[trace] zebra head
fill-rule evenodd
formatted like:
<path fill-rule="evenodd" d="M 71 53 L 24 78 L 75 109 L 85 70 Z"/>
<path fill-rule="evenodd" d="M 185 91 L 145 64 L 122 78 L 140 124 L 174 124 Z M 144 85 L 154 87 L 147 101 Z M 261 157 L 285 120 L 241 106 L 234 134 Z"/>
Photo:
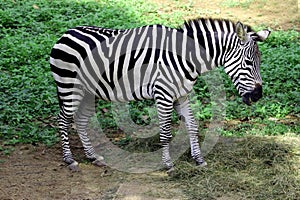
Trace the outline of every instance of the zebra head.
<path fill-rule="evenodd" d="M 260 72 L 260 52 L 258 47 L 257 42 L 263 42 L 269 36 L 270 32 L 269 30 L 264 30 L 257 32 L 252 31 L 250 27 L 244 25 L 238 22 L 235 27 L 235 33 L 233 37 L 232 44 L 235 45 L 227 56 L 226 56 L 224 68 L 225 68 L 225 72 L 229 75 L 232 81 L 238 92 L 242 97 L 243 102 L 250 106 L 252 102 L 258 101 L 262 96 L 262 80 Z"/>

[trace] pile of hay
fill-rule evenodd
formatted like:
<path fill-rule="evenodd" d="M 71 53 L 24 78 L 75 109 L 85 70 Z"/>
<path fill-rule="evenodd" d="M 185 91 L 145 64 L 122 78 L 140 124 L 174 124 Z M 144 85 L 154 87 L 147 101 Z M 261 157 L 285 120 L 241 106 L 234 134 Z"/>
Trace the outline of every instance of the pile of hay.
<path fill-rule="evenodd" d="M 300 195 L 300 137 L 264 137 L 253 136 L 241 138 L 221 138 L 219 142 L 210 154 L 205 157 L 208 164 L 208 168 L 198 168 L 193 165 L 187 152 L 176 164 L 177 169 L 170 179 L 181 188 L 183 188 L 184 192 L 192 199 L 299 199 Z"/>

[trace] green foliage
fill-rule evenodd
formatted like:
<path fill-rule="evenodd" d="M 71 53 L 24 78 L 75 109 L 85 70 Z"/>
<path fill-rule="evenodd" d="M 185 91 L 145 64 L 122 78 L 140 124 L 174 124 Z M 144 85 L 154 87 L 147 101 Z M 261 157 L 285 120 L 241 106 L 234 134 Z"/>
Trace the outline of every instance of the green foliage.
<path fill-rule="evenodd" d="M 148 24 L 158 23 L 175 27 L 182 23 L 184 17 L 190 13 L 189 9 L 184 7 L 181 11 L 159 13 L 156 5 L 142 0 L 132 1 L 112 0 L 94 1 L 75 1 L 67 0 L 63 1 L 55 0 L 51 1 L 43 0 L 16 1 L 4 0 L 0 6 L 0 94 L 0 138 L 8 144 L 44 142 L 49 145 L 57 141 L 56 116 L 58 112 L 58 105 L 55 86 L 49 67 L 49 54 L 53 45 L 66 30 L 77 25 L 93 25 L 111 28 L 130 28 Z M 226 119 L 248 119 L 252 124 L 254 119 L 261 119 L 257 123 L 267 124 L 267 128 L 261 129 L 257 127 L 258 132 L 265 134 L 270 134 L 269 128 L 273 130 L 273 134 L 282 134 L 290 130 L 299 134 L 299 126 L 297 121 L 291 129 L 287 123 L 278 126 L 269 120 L 271 117 L 280 119 L 289 116 L 299 117 L 300 108 L 299 103 L 300 98 L 298 81 L 300 76 L 300 70 L 299 57 L 300 53 L 299 42 L 299 32 L 293 31 L 274 31 L 266 42 L 260 45 L 263 56 L 261 70 L 264 82 L 264 98 L 252 107 L 248 107 L 242 103 L 226 74 L 220 70 L 224 80 L 228 102 L 227 101 Z M 196 100 L 193 106 L 199 108 L 196 117 L 200 120 L 209 120 L 211 116 L 211 104 L 207 86 L 204 79 L 200 78 L 195 87 Z M 148 123 L 147 115 L 150 104 L 138 102 L 131 105 L 131 117 L 138 123 Z M 109 103 L 101 101 L 99 105 L 99 110 L 105 110 L 102 126 L 109 127 L 115 127 Z M 252 127 L 245 127 L 241 130 L 225 130 L 233 134 L 238 134 L 249 131 Z"/>

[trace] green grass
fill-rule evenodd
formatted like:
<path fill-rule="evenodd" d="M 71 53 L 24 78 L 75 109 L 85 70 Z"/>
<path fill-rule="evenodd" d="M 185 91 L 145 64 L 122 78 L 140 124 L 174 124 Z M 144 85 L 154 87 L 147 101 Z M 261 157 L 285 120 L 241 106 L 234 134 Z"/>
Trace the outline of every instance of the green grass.
<path fill-rule="evenodd" d="M 130 28 L 148 24 L 158 23 L 176 27 L 182 23 L 184 16 L 190 15 L 189 7 L 182 7 L 182 11 L 168 12 L 158 12 L 157 5 L 140 0 L 136 1 L 112 1 L 108 0 L 100 1 L 60 1 L 56 0 L 52 1 L 40 0 L 19 1 L 3 0 L 0 6 L 0 102 L 0 138 L 5 144 L 30 143 L 34 144 L 40 142 L 50 145 L 58 141 L 55 116 L 59 113 L 55 87 L 49 65 L 49 54 L 53 45 L 66 30 L 77 25 L 93 25 L 111 28 Z M 231 82 L 223 72 L 227 98 L 226 121 L 241 120 L 240 125 L 232 127 L 225 127 L 223 135 L 243 135 L 247 134 L 272 135 L 280 135 L 288 133 L 300 133 L 299 120 L 300 107 L 299 103 L 300 95 L 298 82 L 300 74 L 299 54 L 300 56 L 299 32 L 292 31 L 274 31 L 266 43 L 260 45 L 263 56 L 261 70 L 264 82 L 264 98 L 250 108 L 244 105 L 233 87 Z M 201 110 L 196 115 L 199 120 L 209 121 L 211 114 L 211 105 L 205 82 L 201 77 L 195 88 L 199 99 L 196 104 Z M 133 109 L 133 116 L 138 122 L 140 114 L 138 109 L 142 105 L 136 104 L 137 109 Z M 108 120 L 103 122 L 103 126 L 111 126 L 111 114 L 107 113 Z M 291 123 L 281 121 L 290 116 L 297 118 Z M 109 103 L 101 102 L 100 108 L 109 108 Z M 276 118 L 275 122 L 269 118 Z"/>

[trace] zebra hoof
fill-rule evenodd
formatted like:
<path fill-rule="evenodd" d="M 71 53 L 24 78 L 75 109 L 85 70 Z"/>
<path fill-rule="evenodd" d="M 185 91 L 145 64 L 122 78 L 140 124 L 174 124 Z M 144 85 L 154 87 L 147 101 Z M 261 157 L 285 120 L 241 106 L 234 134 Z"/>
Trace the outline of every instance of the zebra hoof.
<path fill-rule="evenodd" d="M 92 162 L 92 164 L 99 167 L 103 167 L 107 166 L 107 165 L 104 160 L 96 160 Z"/>
<path fill-rule="evenodd" d="M 171 167 L 171 168 L 167 170 L 168 177 L 169 176 L 173 176 L 175 172 L 175 167 Z"/>
<path fill-rule="evenodd" d="M 93 162 L 92 160 L 92 164 L 96 166 L 101 167 L 107 166 L 107 164 L 105 162 L 103 157 L 101 156 L 97 156 Z"/>
<path fill-rule="evenodd" d="M 197 162 L 196 166 L 197 164 L 197 166 L 203 168 L 201 167 L 206 167 L 207 166 L 207 162 L 204 161 L 200 163 Z"/>
<path fill-rule="evenodd" d="M 68 164 L 68 169 L 69 169 L 73 172 L 80 172 L 80 170 L 78 162 L 74 161 L 74 162 L 69 165 Z"/>

